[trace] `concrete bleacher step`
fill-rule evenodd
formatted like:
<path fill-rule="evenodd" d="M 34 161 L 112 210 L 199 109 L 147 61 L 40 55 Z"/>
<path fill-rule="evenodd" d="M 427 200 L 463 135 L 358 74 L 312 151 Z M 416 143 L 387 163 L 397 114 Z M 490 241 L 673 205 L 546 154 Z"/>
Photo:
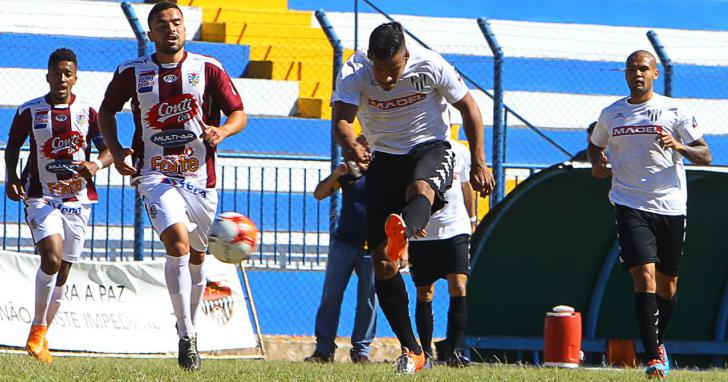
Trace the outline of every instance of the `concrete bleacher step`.
<path fill-rule="evenodd" d="M 246 113 L 250 115 L 277 116 L 290 116 L 296 112 L 296 102 L 299 97 L 298 83 L 294 81 L 260 80 L 256 79 L 234 78 L 233 81 L 244 102 Z M 46 69 L 0 68 L 0 83 L 10 84 L 17 90 L 10 92 L 0 92 L 0 105 L 15 107 L 29 100 L 43 95 L 48 92 L 48 85 L 45 79 Z M 98 106 L 102 101 L 107 86 L 113 76 L 113 72 L 81 71 L 78 77 L 78 81 L 74 88 L 74 93 L 91 103 Z"/>
<path fill-rule="evenodd" d="M 176 3 L 180 5 L 208 8 L 236 8 L 243 9 L 266 10 L 288 10 L 288 0 L 263 0 L 265 1 L 257 0 L 176 0 Z"/>
<path fill-rule="evenodd" d="M 119 3 L 98 1 L 58 0 L 38 0 L 34 1 L 14 0 L 0 0 L 0 32 L 45 34 L 54 35 L 87 36 L 125 38 L 134 38 L 134 34 L 121 8 Z M 188 40 L 192 40 L 199 32 L 202 21 L 202 8 L 181 7 L 184 14 Z M 147 4 L 133 3 L 132 6 L 145 27 L 149 11 L 154 4 Z"/>
<path fill-rule="evenodd" d="M 221 41 L 221 31 L 224 36 L 226 41 L 229 36 L 237 40 L 244 41 L 247 39 L 270 39 L 285 38 L 302 42 L 306 42 L 309 40 L 316 40 L 311 44 L 314 46 L 322 46 L 321 42 L 329 43 L 325 34 L 321 28 L 313 28 L 308 25 L 278 25 L 262 23 L 256 20 L 246 22 L 205 22 L 203 30 L 202 39 L 206 41 Z"/>
<path fill-rule="evenodd" d="M 250 46 L 250 59 L 262 61 L 275 61 L 279 60 L 284 61 L 288 60 L 295 61 L 310 61 L 333 62 L 333 48 L 329 46 L 314 46 L 286 45 L 274 45 L 267 44 L 261 45 Z"/>
<path fill-rule="evenodd" d="M 238 9 L 227 7 L 222 8 L 203 8 L 203 22 L 231 22 L 235 23 L 252 22 L 260 24 L 275 25 L 281 26 L 286 25 L 304 26 L 310 23 L 312 16 L 312 12 L 302 11 L 282 11 L 262 10 Z"/>

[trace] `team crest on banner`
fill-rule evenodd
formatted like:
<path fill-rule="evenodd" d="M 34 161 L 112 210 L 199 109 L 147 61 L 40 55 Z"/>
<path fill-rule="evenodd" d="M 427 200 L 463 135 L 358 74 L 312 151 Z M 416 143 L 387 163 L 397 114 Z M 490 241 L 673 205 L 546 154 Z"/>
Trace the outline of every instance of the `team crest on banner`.
<path fill-rule="evenodd" d="M 188 82 L 193 86 L 197 86 L 199 82 L 199 73 L 195 71 L 193 71 L 188 73 Z"/>
<path fill-rule="evenodd" d="M 208 281 L 203 295 L 202 308 L 205 315 L 210 317 L 216 321 L 219 325 L 226 325 L 230 320 L 233 314 L 234 302 L 231 289 L 227 286 L 221 284 L 221 282 L 213 281 Z"/>
<path fill-rule="evenodd" d="M 657 109 L 648 109 L 646 112 L 649 118 L 652 122 L 655 122 L 659 120 L 661 115 L 661 110 Z"/>

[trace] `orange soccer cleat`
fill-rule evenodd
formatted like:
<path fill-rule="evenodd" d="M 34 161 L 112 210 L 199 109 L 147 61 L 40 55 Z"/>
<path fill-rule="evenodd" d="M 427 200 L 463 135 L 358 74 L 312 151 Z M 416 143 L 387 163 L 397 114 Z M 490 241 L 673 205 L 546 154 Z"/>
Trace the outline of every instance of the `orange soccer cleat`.
<path fill-rule="evenodd" d="M 406 231 L 406 226 L 402 217 L 397 214 L 390 214 L 385 223 L 385 233 L 387 237 L 386 255 L 393 261 L 398 261 L 405 253 L 407 244 Z"/>
<path fill-rule="evenodd" d="M 52 357 L 48 349 L 48 343 L 46 339 L 47 327 L 43 325 L 32 325 L 25 348 L 28 353 L 36 359 L 42 362 L 52 363 Z"/>
<path fill-rule="evenodd" d="M 402 354 L 397 360 L 395 364 L 395 373 L 397 374 L 412 375 L 417 371 L 423 368 L 426 360 L 424 350 L 418 355 L 413 352 L 408 350 L 407 348 L 402 348 Z"/>

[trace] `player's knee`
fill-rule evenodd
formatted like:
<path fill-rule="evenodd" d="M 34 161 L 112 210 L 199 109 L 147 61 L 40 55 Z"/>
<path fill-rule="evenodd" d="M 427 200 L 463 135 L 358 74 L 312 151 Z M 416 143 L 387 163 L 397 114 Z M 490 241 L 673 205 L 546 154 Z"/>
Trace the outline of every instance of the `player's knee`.
<path fill-rule="evenodd" d="M 650 291 L 649 292 L 655 291 L 656 287 L 655 274 L 649 268 L 645 267 L 635 267 L 630 272 L 633 278 L 635 289 L 635 291 L 640 292 Z"/>
<path fill-rule="evenodd" d="M 426 181 L 420 180 L 415 180 L 408 186 L 407 193 L 407 197 L 408 199 L 415 195 L 420 194 L 424 195 L 432 202 L 434 199 L 434 191 L 430 185 Z"/>
<path fill-rule="evenodd" d="M 374 268 L 375 277 L 380 280 L 386 280 L 391 278 L 395 276 L 398 270 L 397 264 L 391 261 L 383 260 L 378 260 L 373 262 Z"/>
<path fill-rule="evenodd" d="M 467 292 L 466 283 L 464 282 L 455 282 L 457 283 L 452 283 L 448 285 L 449 295 L 452 297 L 465 297 Z"/>
<path fill-rule="evenodd" d="M 676 279 L 674 282 L 670 281 L 666 283 L 661 283 L 657 285 L 656 291 L 659 296 L 665 299 L 671 299 L 675 296 L 677 288 L 677 284 Z"/>
<path fill-rule="evenodd" d="M 41 268 L 45 274 L 55 274 L 59 272 L 61 264 L 61 255 L 56 253 L 50 252 L 41 257 Z"/>
<path fill-rule="evenodd" d="M 418 287 L 417 290 L 417 297 L 418 301 L 425 302 L 429 302 L 433 300 L 434 296 L 434 285 L 432 285 L 428 287 Z"/>

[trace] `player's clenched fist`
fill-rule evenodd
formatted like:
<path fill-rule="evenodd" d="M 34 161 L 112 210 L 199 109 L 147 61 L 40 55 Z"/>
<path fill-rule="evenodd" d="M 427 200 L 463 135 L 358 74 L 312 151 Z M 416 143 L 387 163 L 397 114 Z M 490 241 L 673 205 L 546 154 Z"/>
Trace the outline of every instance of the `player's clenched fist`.
<path fill-rule="evenodd" d="M 483 164 L 474 162 L 471 166 L 470 173 L 470 181 L 474 191 L 480 193 L 481 197 L 484 197 L 492 193 L 492 192 L 495 187 L 496 183 L 490 170 Z"/>
<path fill-rule="evenodd" d="M 600 179 L 608 177 L 612 175 L 611 169 L 607 166 L 609 162 L 604 152 L 600 152 L 600 155 L 592 161 L 592 175 L 596 178 Z"/>
<path fill-rule="evenodd" d="M 113 162 L 116 169 L 121 175 L 131 175 L 135 173 L 136 169 L 131 165 L 125 161 L 126 157 L 133 155 L 133 150 L 129 148 L 123 148 L 118 151 L 112 151 Z"/>

